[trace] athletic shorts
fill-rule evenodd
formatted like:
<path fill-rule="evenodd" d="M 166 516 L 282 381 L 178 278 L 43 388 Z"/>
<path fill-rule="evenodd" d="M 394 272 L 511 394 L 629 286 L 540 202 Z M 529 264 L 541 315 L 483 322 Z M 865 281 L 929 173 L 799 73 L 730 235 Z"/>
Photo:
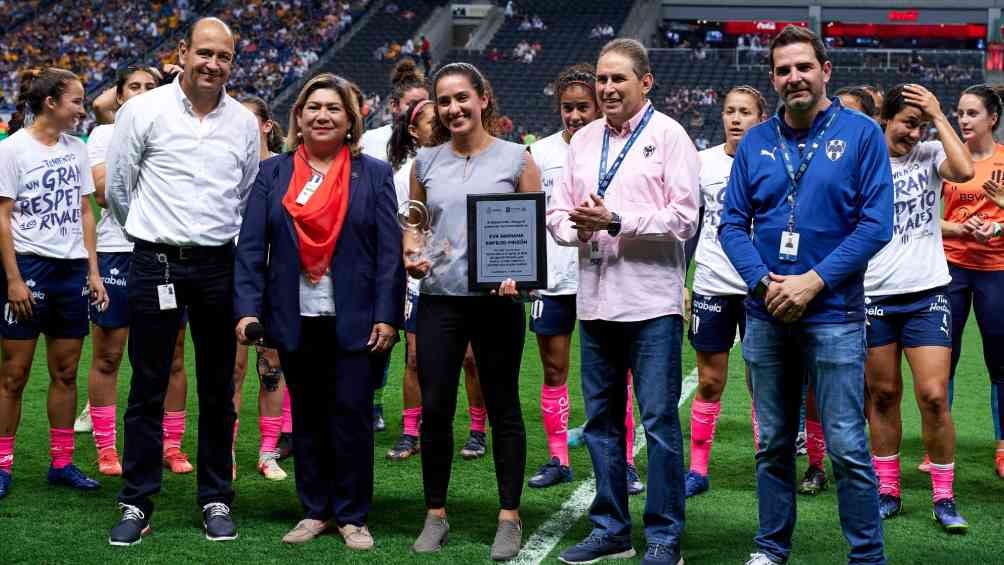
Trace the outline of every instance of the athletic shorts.
<path fill-rule="evenodd" d="M 946 292 L 947 286 L 907 294 L 870 297 L 866 297 L 867 328 L 866 333 L 869 348 L 898 343 L 904 347 L 939 346 L 952 348 L 951 338 L 952 318 L 950 304 Z"/>
<path fill-rule="evenodd" d="M 405 313 L 404 323 L 405 331 L 409 333 L 416 333 L 417 308 L 419 300 L 421 281 L 409 277 L 407 285 L 404 315 Z"/>
<path fill-rule="evenodd" d="M 531 315 L 530 326 L 531 331 L 541 336 L 548 336 L 571 335 L 574 329 L 577 314 L 575 293 L 567 295 L 542 295 L 531 304 L 530 315 Z"/>
<path fill-rule="evenodd" d="M 0 327 L 0 335 L 8 339 L 35 339 L 41 334 L 56 338 L 80 339 L 88 334 L 88 315 L 89 293 L 87 286 L 87 259 L 57 259 L 28 255 L 17 255 L 16 259 L 20 273 L 36 302 L 32 306 L 32 317 L 27 320 L 17 320 L 8 302 L 6 277 L 2 294 L 4 319 Z"/>
<path fill-rule="evenodd" d="M 102 312 L 94 305 L 90 305 L 90 319 L 95 325 L 104 329 L 116 329 L 128 327 L 129 323 L 128 298 L 128 288 L 127 283 L 131 254 L 130 252 L 121 252 L 111 253 L 99 252 L 97 255 L 100 274 L 109 297 L 109 304 L 106 310 Z"/>
<path fill-rule="evenodd" d="M 713 353 L 730 351 L 735 342 L 737 328 L 741 339 L 745 335 L 746 312 L 744 304 L 745 295 L 735 295 L 713 296 L 694 293 L 692 297 L 692 314 L 688 337 L 694 349 L 704 353 Z"/>

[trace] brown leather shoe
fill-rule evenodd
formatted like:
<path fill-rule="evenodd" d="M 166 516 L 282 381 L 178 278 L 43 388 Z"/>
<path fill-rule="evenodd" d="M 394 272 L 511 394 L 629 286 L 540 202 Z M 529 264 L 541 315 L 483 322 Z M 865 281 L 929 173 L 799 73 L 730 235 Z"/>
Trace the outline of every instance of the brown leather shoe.
<path fill-rule="evenodd" d="M 292 544 L 296 544 L 307 543 L 325 531 L 329 527 L 329 522 L 313 519 L 303 519 L 281 539 L 283 543 Z"/>
<path fill-rule="evenodd" d="M 358 526 L 351 524 L 347 524 L 338 528 L 348 548 L 355 550 L 369 550 L 373 548 L 374 542 L 373 538 L 366 525 Z"/>

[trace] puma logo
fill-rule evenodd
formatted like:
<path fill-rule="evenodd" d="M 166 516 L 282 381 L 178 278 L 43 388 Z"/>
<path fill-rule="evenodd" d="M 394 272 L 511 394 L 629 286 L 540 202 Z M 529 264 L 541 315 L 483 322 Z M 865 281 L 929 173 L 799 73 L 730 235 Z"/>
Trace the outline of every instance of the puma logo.
<path fill-rule="evenodd" d="M 774 153 L 776 151 L 776 147 L 771 150 L 772 151 L 768 151 L 765 149 L 761 149 L 760 151 L 760 155 L 762 156 L 766 156 L 770 157 L 772 161 L 776 161 L 776 159 Z"/>

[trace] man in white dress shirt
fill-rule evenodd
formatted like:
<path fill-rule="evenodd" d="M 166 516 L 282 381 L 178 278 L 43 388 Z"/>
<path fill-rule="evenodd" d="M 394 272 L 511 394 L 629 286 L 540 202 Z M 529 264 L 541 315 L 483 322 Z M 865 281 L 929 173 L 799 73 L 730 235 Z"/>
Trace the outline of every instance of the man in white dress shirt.
<path fill-rule="evenodd" d="M 234 539 L 238 535 L 228 508 L 233 498 L 232 484 L 233 376 L 236 342 L 233 332 L 233 290 L 234 238 L 238 234 L 245 201 L 258 170 L 260 148 L 256 116 L 224 92 L 235 56 L 234 38 L 228 27 L 215 17 L 198 20 L 178 47 L 183 73 L 171 83 L 129 100 L 119 111 L 107 159 L 107 198 L 110 210 L 135 244 L 129 279 L 131 389 L 124 421 L 123 487 L 118 498 L 124 517 L 111 531 L 110 544 L 128 546 L 139 543 L 148 530 L 153 506 L 151 497 L 160 490 L 163 406 L 177 331 L 183 310 L 187 309 L 195 348 L 200 410 L 198 426 L 198 504 L 202 508 L 206 538 L 213 541 Z"/>

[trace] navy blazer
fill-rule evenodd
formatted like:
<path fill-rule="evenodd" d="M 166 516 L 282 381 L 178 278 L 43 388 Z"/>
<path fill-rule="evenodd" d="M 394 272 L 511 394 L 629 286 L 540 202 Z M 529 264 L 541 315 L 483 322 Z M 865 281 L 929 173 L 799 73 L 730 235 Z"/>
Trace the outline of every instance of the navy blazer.
<path fill-rule="evenodd" d="M 382 322 L 397 328 L 402 327 L 405 290 L 405 277 L 402 258 L 402 235 L 396 220 L 396 197 L 391 166 L 376 159 L 363 155 L 352 158 L 348 208 L 332 259 L 331 272 L 335 290 L 336 330 L 332 343 L 344 350 L 357 351 L 366 349 L 373 325 Z M 283 351 L 295 351 L 301 342 L 299 288 L 302 271 L 297 236 L 292 219 L 282 204 L 293 173 L 293 154 L 289 152 L 263 161 L 249 197 L 236 251 L 234 309 L 236 320 L 250 316 L 258 317 L 264 327 L 266 343 Z"/>

